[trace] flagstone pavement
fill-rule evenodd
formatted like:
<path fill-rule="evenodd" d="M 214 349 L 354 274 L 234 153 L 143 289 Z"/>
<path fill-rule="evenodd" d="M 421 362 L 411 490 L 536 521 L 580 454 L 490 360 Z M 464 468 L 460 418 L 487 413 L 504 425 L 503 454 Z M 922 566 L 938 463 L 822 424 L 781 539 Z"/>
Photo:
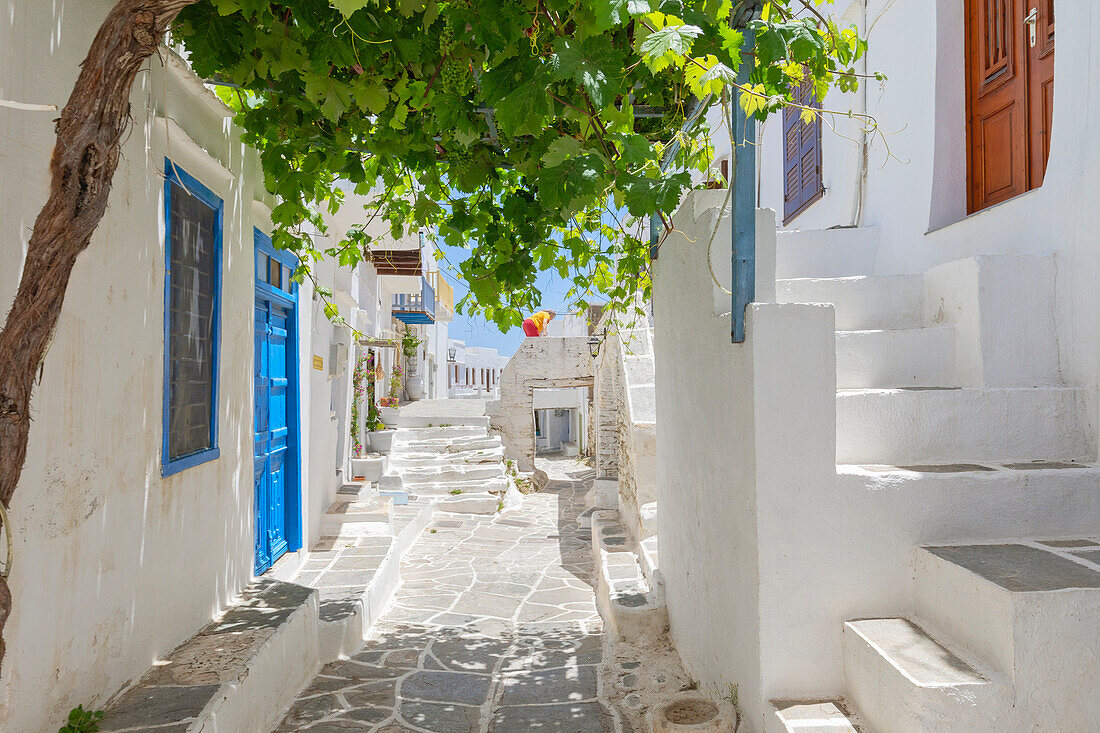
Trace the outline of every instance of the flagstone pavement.
<path fill-rule="evenodd" d="M 522 507 L 494 516 L 439 513 L 402 562 L 402 584 L 390 609 L 379 621 L 366 644 L 355 656 L 326 665 L 292 705 L 277 732 L 369 730 L 384 733 L 423 731 L 443 733 L 558 731 L 570 733 L 613 733 L 626 727 L 608 704 L 598 672 L 603 652 L 603 626 L 595 604 L 590 530 L 583 496 L 591 482 L 571 463 L 573 470 L 540 492 L 526 497 Z"/>

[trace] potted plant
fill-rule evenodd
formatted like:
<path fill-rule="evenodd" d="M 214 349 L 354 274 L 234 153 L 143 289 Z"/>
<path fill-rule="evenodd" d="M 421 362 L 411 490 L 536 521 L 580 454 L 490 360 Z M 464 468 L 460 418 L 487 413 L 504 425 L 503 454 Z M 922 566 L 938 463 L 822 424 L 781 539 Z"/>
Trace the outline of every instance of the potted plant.
<path fill-rule="evenodd" d="M 394 429 L 388 429 L 382 419 L 379 407 L 372 401 L 368 409 L 368 415 L 365 422 L 365 427 L 371 447 L 375 452 L 382 453 L 391 452 Z"/>
<path fill-rule="evenodd" d="M 378 401 L 381 408 L 381 418 L 388 425 L 396 425 L 398 417 L 398 409 L 403 380 L 403 369 L 396 363 L 393 367 L 389 382 L 389 387 L 388 396 Z"/>

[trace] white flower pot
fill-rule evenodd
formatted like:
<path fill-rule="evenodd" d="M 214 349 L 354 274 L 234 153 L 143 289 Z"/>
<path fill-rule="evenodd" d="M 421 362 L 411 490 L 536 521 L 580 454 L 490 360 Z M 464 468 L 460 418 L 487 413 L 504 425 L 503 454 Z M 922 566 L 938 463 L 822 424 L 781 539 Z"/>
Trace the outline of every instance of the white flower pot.
<path fill-rule="evenodd" d="M 392 448 L 393 436 L 396 430 L 392 429 L 383 429 L 385 430 L 373 431 L 368 433 L 371 448 L 376 452 L 385 454 L 390 452 Z"/>

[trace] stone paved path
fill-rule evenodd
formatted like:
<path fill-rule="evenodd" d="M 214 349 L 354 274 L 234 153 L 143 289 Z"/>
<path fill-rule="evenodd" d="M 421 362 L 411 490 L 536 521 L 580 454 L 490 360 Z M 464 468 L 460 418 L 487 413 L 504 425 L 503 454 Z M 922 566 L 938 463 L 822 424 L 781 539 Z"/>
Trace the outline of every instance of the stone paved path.
<path fill-rule="evenodd" d="M 622 729 L 602 697 L 598 669 L 603 653 L 602 623 L 595 605 L 589 526 L 584 512 L 583 496 L 590 483 L 574 473 L 569 480 L 553 482 L 547 490 L 526 497 L 523 506 L 502 516 L 439 514 L 402 563 L 403 583 L 389 612 L 378 623 L 370 641 L 354 657 L 327 665 L 293 704 L 278 731 L 327 731 L 366 730 L 390 733 L 403 731 L 520 733 L 533 730 L 575 733 L 608 733 Z"/>

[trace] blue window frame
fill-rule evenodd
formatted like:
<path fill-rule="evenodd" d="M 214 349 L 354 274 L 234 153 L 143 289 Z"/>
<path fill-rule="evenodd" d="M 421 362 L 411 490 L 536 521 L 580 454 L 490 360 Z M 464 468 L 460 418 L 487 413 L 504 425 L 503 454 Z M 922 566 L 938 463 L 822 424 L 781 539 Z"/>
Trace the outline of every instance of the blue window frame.
<path fill-rule="evenodd" d="M 165 251 L 164 368 L 162 475 L 167 476 L 218 458 L 218 372 L 222 246 L 223 201 L 212 192 L 169 160 L 165 159 Z"/>

